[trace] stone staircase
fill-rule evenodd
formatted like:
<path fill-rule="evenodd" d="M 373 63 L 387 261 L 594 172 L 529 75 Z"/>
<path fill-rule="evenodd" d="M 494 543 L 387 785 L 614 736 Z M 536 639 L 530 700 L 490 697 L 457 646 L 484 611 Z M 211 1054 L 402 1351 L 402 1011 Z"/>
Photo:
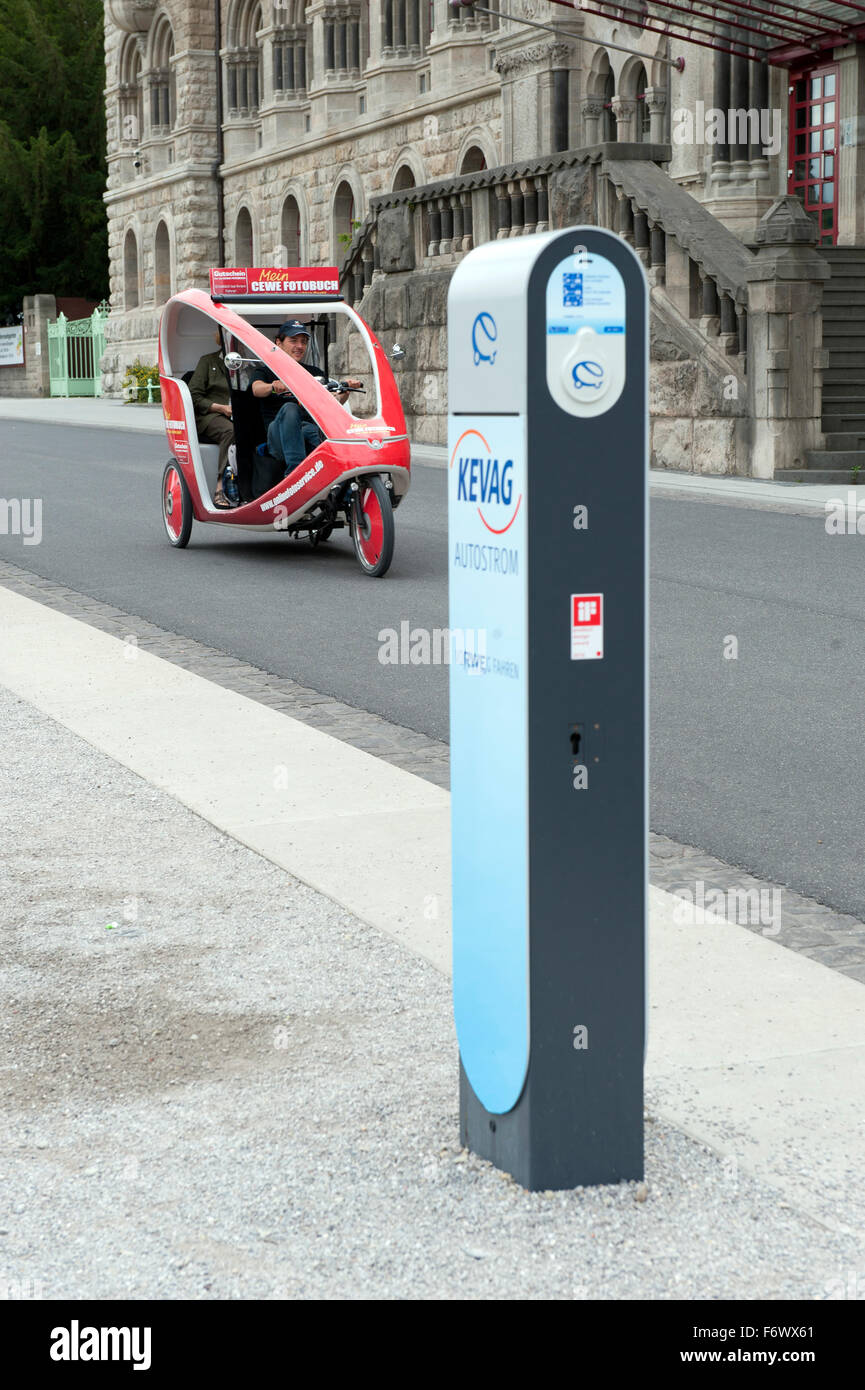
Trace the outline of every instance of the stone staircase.
<path fill-rule="evenodd" d="M 836 483 L 865 483 L 865 247 L 820 248 L 820 253 L 831 267 L 831 279 L 824 284 L 823 317 L 823 345 L 829 352 L 829 364 L 823 376 L 823 424 L 825 448 L 807 452 L 807 469 L 781 471 L 775 474 L 779 480 Z"/>

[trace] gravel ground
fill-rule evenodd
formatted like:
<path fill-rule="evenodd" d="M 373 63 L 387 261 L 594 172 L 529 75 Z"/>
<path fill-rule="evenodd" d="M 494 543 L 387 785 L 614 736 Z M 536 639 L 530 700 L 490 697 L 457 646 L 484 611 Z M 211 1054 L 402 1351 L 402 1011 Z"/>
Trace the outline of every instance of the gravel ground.
<path fill-rule="evenodd" d="M 0 689 L 0 806 L 2 810 L 2 1139 L 0 1143 L 0 1285 L 29 1280 L 44 1298 L 473 1298 L 702 1299 L 823 1298 L 865 1269 L 862 1246 L 783 1203 L 781 1195 L 665 1123 L 647 1102 L 647 1184 L 532 1195 L 458 1146 L 456 1050 L 448 982 L 428 965 L 234 841 L 24 703 Z"/>

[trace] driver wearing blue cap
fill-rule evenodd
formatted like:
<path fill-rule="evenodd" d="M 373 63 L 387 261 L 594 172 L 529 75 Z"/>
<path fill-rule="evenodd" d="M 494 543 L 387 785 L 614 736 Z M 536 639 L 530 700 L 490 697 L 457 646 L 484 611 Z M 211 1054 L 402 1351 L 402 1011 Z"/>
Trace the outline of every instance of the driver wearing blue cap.
<path fill-rule="evenodd" d="M 305 408 L 292 396 L 289 388 L 262 363 L 253 374 L 251 389 L 259 404 L 267 430 L 267 451 L 275 459 L 284 463 L 286 478 L 322 440 L 324 436 Z M 325 374 L 316 366 L 304 361 L 310 337 L 310 327 L 297 319 L 282 324 L 275 337 L 276 344 L 315 377 L 323 379 Z M 360 380 L 348 379 L 348 386 L 360 387 Z M 348 392 L 336 396 L 340 403 L 346 403 Z"/>

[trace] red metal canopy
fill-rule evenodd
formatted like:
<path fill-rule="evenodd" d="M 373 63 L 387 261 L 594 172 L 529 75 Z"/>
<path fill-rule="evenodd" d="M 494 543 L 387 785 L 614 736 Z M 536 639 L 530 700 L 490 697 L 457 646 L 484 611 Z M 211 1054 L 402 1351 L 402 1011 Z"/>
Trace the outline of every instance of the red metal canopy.
<path fill-rule="evenodd" d="M 807 5 L 780 0 L 718 0 L 711 6 L 696 7 L 684 0 L 629 0 L 615 4 L 605 0 L 551 0 L 558 4 L 646 31 L 667 35 L 670 39 L 784 67 L 798 59 L 814 56 L 825 50 L 865 38 L 865 3 L 861 0 L 808 0 Z"/>

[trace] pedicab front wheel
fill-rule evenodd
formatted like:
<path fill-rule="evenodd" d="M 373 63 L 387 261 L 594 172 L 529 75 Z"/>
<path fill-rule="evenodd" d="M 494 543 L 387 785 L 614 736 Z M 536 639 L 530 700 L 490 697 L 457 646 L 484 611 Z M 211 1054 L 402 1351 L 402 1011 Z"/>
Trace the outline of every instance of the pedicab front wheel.
<path fill-rule="evenodd" d="M 165 468 L 162 483 L 162 502 L 163 518 L 167 535 L 170 542 L 175 548 L 184 548 L 189 542 L 193 517 L 191 498 L 188 487 L 176 460 L 170 459 Z"/>
<path fill-rule="evenodd" d="M 393 557 L 395 532 L 393 510 L 389 492 L 382 479 L 378 474 L 360 480 L 352 507 L 351 531 L 356 555 L 364 571 L 372 577 L 381 577 L 388 571 Z"/>

